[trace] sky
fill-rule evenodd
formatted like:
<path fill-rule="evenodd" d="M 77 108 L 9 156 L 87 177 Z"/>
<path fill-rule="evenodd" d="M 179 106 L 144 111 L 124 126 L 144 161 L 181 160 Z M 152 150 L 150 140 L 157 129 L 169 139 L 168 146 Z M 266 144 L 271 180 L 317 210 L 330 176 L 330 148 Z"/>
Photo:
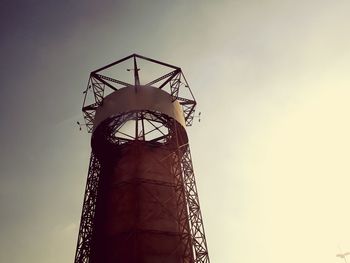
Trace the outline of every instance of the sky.
<path fill-rule="evenodd" d="M 202 119 L 188 129 L 193 160 L 211 263 L 253 263 L 301 262 L 334 263 L 343 261 L 336 254 L 350 251 L 350 164 L 350 73 L 350 2 L 346 0 L 217 0 L 192 0 L 67 1 L 39 0 L 17 1 L 4 0 L 0 2 L 1 53 L 0 122 L 0 261 L 11 263 L 50 263 L 73 262 L 90 154 L 90 134 L 79 130 L 75 121 L 82 121 L 81 106 L 89 74 L 93 70 L 131 54 L 136 53 L 181 67 L 197 100 Z"/>

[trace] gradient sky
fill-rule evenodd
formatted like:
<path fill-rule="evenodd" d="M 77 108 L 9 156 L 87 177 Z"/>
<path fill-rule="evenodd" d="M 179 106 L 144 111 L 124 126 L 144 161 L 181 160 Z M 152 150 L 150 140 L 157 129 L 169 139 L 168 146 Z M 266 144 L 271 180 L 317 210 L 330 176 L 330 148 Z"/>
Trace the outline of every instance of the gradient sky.
<path fill-rule="evenodd" d="M 309 0 L 299 1 L 285 0 L 177 1 L 171 0 L 145 1 L 62 1 L 20 1 L 2 0 L 0 4 L 1 34 L 0 48 L 1 56 L 0 121 L 0 262 L 15 263 L 52 263 L 73 262 L 90 152 L 89 133 L 80 132 L 75 123 L 82 120 L 81 109 L 83 91 L 91 71 L 134 52 L 182 67 L 199 104 L 203 120 L 189 129 L 190 140 L 211 262 L 216 263 L 280 263 L 305 262 L 330 263 L 343 262 L 334 256 L 341 251 L 350 251 L 350 120 L 350 2 L 346 0 Z"/>

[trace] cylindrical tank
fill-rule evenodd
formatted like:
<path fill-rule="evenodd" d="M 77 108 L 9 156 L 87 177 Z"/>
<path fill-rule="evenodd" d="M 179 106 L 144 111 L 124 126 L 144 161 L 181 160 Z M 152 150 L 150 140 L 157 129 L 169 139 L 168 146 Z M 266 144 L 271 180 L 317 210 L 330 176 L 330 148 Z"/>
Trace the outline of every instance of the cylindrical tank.
<path fill-rule="evenodd" d="M 184 200 L 185 190 L 181 178 L 181 169 L 182 147 L 188 143 L 183 114 L 180 104 L 169 94 L 160 89 L 147 86 L 135 86 L 122 88 L 105 97 L 102 104 L 96 110 L 92 138 L 92 150 L 101 165 L 94 222 L 94 230 L 91 243 L 91 263 L 113 263 L 117 262 L 144 263 L 165 263 L 193 262 L 193 254 L 191 241 L 189 237 L 188 212 Z"/>

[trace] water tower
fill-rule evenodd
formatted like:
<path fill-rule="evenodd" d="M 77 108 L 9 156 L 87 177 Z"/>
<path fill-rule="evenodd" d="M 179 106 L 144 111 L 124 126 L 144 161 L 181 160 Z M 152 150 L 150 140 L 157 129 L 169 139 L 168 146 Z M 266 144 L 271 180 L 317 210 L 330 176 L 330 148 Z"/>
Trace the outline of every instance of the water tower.
<path fill-rule="evenodd" d="M 82 108 L 86 128 L 91 134 L 91 145 L 92 149 L 83 206 L 75 259 L 75 263 L 209 263 L 207 247 L 186 130 L 186 126 L 191 126 L 194 118 L 196 102 L 185 78 L 180 68 L 155 60 L 134 54 L 92 72 L 89 79 Z"/>

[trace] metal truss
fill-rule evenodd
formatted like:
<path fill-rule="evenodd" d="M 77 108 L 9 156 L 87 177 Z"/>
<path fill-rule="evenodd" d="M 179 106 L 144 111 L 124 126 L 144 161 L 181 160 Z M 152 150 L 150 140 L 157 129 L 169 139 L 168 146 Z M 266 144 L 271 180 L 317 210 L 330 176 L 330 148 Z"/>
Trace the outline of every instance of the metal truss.
<path fill-rule="evenodd" d="M 121 145 L 128 142 L 137 141 L 147 141 L 153 143 L 159 143 L 164 144 L 173 138 L 173 121 L 163 114 L 156 112 L 145 110 L 136 110 L 121 114 L 105 121 L 106 125 L 102 125 L 93 133 L 93 138 L 106 136 L 104 141 L 99 140 L 97 148 L 101 148 L 105 147 L 106 143 L 112 145 Z M 122 131 L 123 127 L 128 122 L 128 130 Z"/>
<path fill-rule="evenodd" d="M 194 263 L 194 251 L 191 232 L 189 221 L 188 210 L 188 205 L 185 187 L 184 186 L 183 170 L 181 165 L 182 157 L 181 158 L 182 153 L 181 149 L 178 148 L 173 156 L 173 173 L 175 180 L 175 190 L 177 198 L 177 203 L 178 211 L 177 218 L 179 225 L 179 231 L 181 240 L 184 245 L 184 249 L 182 257 L 183 263 Z"/>
<path fill-rule="evenodd" d="M 83 104 L 82 110 L 84 114 L 84 119 L 88 132 L 92 132 L 93 128 L 93 122 L 96 110 L 98 106 L 102 105 L 104 97 L 117 90 L 124 87 L 135 87 L 136 90 L 139 86 L 151 86 L 165 90 L 173 97 L 173 101 L 178 100 L 183 109 L 186 126 L 192 126 L 194 114 L 195 112 L 196 102 L 188 83 L 181 69 L 181 68 L 136 54 L 131 55 L 92 72 L 91 72 L 87 87 L 83 94 L 85 94 Z M 162 75 L 153 77 L 153 80 L 142 81 L 142 68 L 137 68 L 141 61 L 147 61 L 160 67 L 160 72 L 165 71 L 169 71 Z M 133 60 L 133 69 L 124 68 L 125 71 L 133 71 L 133 79 L 124 80 L 113 76 L 113 70 L 119 65 L 129 60 Z"/>
<path fill-rule="evenodd" d="M 77 244 L 75 259 L 74 263 L 89 263 L 90 258 L 93 239 L 94 223 L 96 209 L 96 205 L 99 186 L 100 177 L 101 165 L 96 157 L 93 152 L 90 158 L 90 162 L 87 181 L 84 198 L 78 239 Z"/>
<path fill-rule="evenodd" d="M 194 263 L 210 263 L 205 235 L 203 222 L 200 207 L 198 194 L 197 189 L 192 162 L 189 145 L 185 144 L 183 149 L 181 158 L 181 162 L 183 181 L 183 186 L 185 191 L 186 201 L 188 209 L 188 221 L 190 225 L 191 236 L 191 240 L 194 251 Z"/>

